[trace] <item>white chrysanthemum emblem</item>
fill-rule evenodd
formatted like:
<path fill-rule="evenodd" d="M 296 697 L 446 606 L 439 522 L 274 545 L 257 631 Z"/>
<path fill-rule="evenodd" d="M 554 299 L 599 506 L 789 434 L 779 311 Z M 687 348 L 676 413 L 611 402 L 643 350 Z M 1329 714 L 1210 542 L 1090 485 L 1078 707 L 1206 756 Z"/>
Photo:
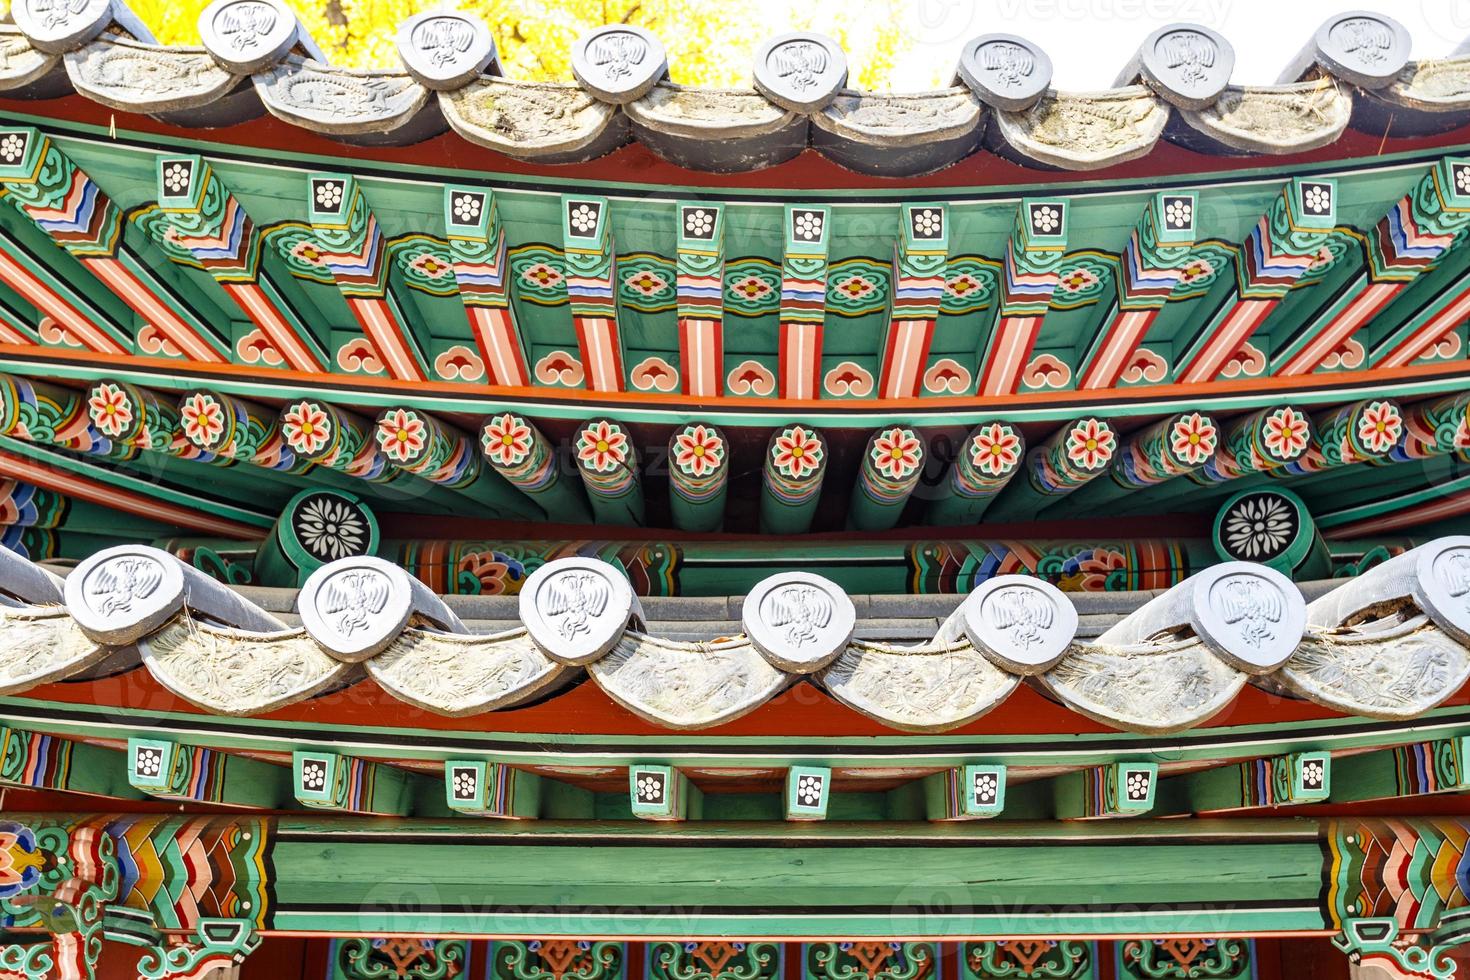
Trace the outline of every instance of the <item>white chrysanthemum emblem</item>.
<path fill-rule="evenodd" d="M 1323 784 L 1325 776 L 1324 766 L 1320 760 L 1311 760 L 1303 764 L 1302 775 L 1304 785 L 1309 788 L 1320 788 Z"/>
<path fill-rule="evenodd" d="M 806 775 L 799 778 L 797 788 L 798 801 L 805 806 L 815 806 L 821 801 L 823 780 L 820 776 Z"/>
<path fill-rule="evenodd" d="M 1129 800 L 1139 801 L 1146 799 L 1149 791 L 1150 781 L 1149 774 L 1145 772 L 1130 772 L 1127 777 L 1126 784 L 1126 793 Z"/>
<path fill-rule="evenodd" d="M 453 791 L 456 798 L 461 799 L 473 798 L 476 791 L 476 775 L 474 770 L 462 770 L 455 771 L 453 779 Z"/>
<path fill-rule="evenodd" d="M 317 557 L 325 561 L 361 554 L 366 545 L 370 530 L 362 514 L 343 501 L 329 496 L 320 496 L 306 501 L 298 513 L 296 520 L 297 533 L 304 545 Z"/>
<path fill-rule="evenodd" d="M 481 203 L 477 195 L 469 194 L 461 194 L 454 197 L 452 205 L 455 216 L 462 222 L 468 223 L 479 218 L 481 211 Z"/>
<path fill-rule="evenodd" d="M 0 140 L 0 159 L 7 163 L 17 163 L 25 151 L 25 140 L 20 134 L 8 134 Z"/>
<path fill-rule="evenodd" d="M 807 241 L 815 241 L 821 237 L 823 229 L 823 216 L 816 212 L 801 212 L 796 215 L 794 223 L 795 237 Z"/>
<path fill-rule="evenodd" d="M 994 773 L 981 773 L 976 776 L 974 789 L 976 800 L 982 803 L 993 803 L 997 797 L 998 789 L 998 781 Z"/>
<path fill-rule="evenodd" d="M 713 214 L 705 209 L 688 209 L 685 213 L 685 233 L 694 237 L 705 237 L 711 232 L 713 225 Z"/>
<path fill-rule="evenodd" d="M 1031 216 L 1033 228 L 1038 232 L 1048 234 L 1060 228 L 1061 216 L 1059 209 L 1049 206 L 1041 206 L 1032 209 Z"/>
<path fill-rule="evenodd" d="M 1274 496 L 1247 497 L 1226 518 L 1223 529 L 1227 546 L 1234 555 L 1249 559 L 1271 557 L 1283 549 L 1290 540 L 1293 530 L 1290 506 L 1285 500 Z"/>
<path fill-rule="evenodd" d="M 1169 227 L 1178 228 L 1187 228 L 1192 224 L 1193 210 L 1191 203 L 1186 199 L 1171 199 L 1166 207 L 1166 223 Z"/>
<path fill-rule="evenodd" d="M 590 206 L 583 204 L 573 209 L 570 215 L 570 223 L 575 230 L 584 234 L 590 232 L 597 224 L 597 211 Z"/>
<path fill-rule="evenodd" d="M 637 792 L 640 802 L 657 802 L 661 800 L 663 795 L 663 781 L 657 775 L 646 774 L 637 779 Z"/>
<path fill-rule="evenodd" d="M 1461 193 L 1470 193 L 1470 167 L 1454 167 L 1454 178 L 1456 186 Z"/>
<path fill-rule="evenodd" d="M 328 210 L 336 208 L 342 201 L 344 187 L 342 183 L 335 181 L 324 181 L 317 185 L 315 193 L 317 205 L 320 209 Z"/>

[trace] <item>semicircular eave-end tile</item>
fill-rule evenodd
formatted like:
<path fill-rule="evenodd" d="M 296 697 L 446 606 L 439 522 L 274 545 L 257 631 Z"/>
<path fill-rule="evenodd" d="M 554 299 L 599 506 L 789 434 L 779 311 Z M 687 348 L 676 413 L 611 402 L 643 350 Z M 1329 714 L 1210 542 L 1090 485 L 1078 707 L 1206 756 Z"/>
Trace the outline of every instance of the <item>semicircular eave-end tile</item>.
<path fill-rule="evenodd" d="M 450 127 L 465 139 L 518 160 L 545 163 L 567 163 L 584 162 L 605 155 L 628 141 L 628 121 L 614 106 L 598 100 L 575 84 L 519 82 L 501 78 L 484 77 L 458 90 L 439 93 L 439 105 Z"/>
<path fill-rule="evenodd" d="M 976 720 L 1003 702 L 1019 684 L 1021 679 L 998 668 L 966 641 L 949 644 L 940 643 L 911 648 L 855 641 L 829 666 L 817 676 L 826 690 L 839 701 L 869 717 L 898 730 L 928 733 L 944 732 Z"/>
<path fill-rule="evenodd" d="M 76 90 L 96 102 L 118 110 L 155 114 L 200 108 L 221 99 L 240 83 L 240 77 L 222 70 L 203 47 L 170 47 L 143 43 L 120 37 L 104 36 L 64 56 L 66 70 Z"/>
<path fill-rule="evenodd" d="M 689 88 L 662 81 L 641 99 L 623 107 L 639 141 L 667 161 L 686 168 L 717 173 L 749 172 L 762 169 L 790 160 L 807 147 L 809 117 L 775 105 L 753 90 Z"/>
<path fill-rule="evenodd" d="M 386 649 L 365 663 L 367 675 L 397 699 L 446 717 L 461 717 L 517 706 L 558 685 L 573 669 L 546 658 L 523 628 L 490 635 L 444 633 L 411 627 L 403 631 Z"/>
<path fill-rule="evenodd" d="M 970 155 L 979 147 L 984 133 L 983 103 L 967 88 L 958 87 L 945 90 L 907 94 L 868 93 L 845 90 L 821 111 L 812 115 L 813 145 L 826 156 L 850 170 L 871 175 L 897 177 L 922 175 L 944 168 Z"/>
<path fill-rule="evenodd" d="M 704 729 L 734 720 L 764 704 L 790 684 L 794 677 L 772 666 L 744 639 L 707 643 L 683 643 L 636 633 L 625 634 L 611 652 L 587 667 L 588 674 L 612 698 L 643 719 L 666 728 L 681 730 Z"/>
<path fill-rule="evenodd" d="M 179 618 L 138 644 L 145 666 L 161 685 L 193 705 L 217 715 L 250 716 L 272 711 L 346 684 L 356 676 L 359 668 L 328 656 L 302 628 L 272 633 L 258 633 L 200 624 Z"/>
<path fill-rule="evenodd" d="M 1325 146 L 1338 141 L 1353 116 L 1352 92 L 1327 77 L 1310 81 L 1268 86 L 1228 86 L 1212 106 L 1199 110 L 1178 110 L 1167 134 L 1170 140 L 1203 152 L 1235 154 L 1292 154 Z"/>
<path fill-rule="evenodd" d="M 1001 141 L 995 144 L 997 151 L 1061 169 L 1079 171 L 1102 169 L 1139 158 L 1150 152 L 1166 128 L 1171 108 L 1143 86 L 1131 86 L 1120 89 L 1094 93 L 1050 92 L 1029 109 L 1018 112 L 996 112 L 992 131 Z"/>
<path fill-rule="evenodd" d="M 1229 665 L 1196 638 L 1176 643 L 1117 646 L 1078 643 L 1054 666 L 1034 680 L 1070 709 L 1109 726 L 1139 734 L 1164 735 L 1198 727 L 1229 705 L 1247 682 L 1249 676 Z"/>
<path fill-rule="evenodd" d="M 840 586 L 824 577 L 802 572 L 784 572 L 764 578 L 750 589 L 742 604 L 742 628 L 756 651 L 778 670 L 796 674 L 814 673 L 830 664 L 846 647 L 856 627 L 856 610 L 851 600 Z"/>
<path fill-rule="evenodd" d="M 357 70 L 326 65 L 294 55 L 252 77 L 258 94 L 269 112 L 279 118 L 315 132 L 342 138 L 387 135 L 414 127 L 415 118 L 427 105 L 430 92 L 405 72 L 381 70 Z"/>

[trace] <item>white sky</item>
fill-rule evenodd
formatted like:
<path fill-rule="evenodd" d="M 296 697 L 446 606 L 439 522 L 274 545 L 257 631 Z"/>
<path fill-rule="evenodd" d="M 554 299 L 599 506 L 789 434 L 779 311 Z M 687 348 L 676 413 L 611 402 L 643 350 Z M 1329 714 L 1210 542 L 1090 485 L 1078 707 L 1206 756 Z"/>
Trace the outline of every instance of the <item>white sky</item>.
<path fill-rule="evenodd" d="M 941 64 L 946 83 L 964 41 L 979 34 L 997 32 L 1018 34 L 1039 45 L 1052 58 L 1056 88 L 1079 90 L 1110 86 L 1121 67 L 1153 29 L 1174 22 L 1194 22 L 1214 28 L 1231 42 L 1237 57 L 1232 80 L 1238 84 L 1271 83 L 1327 16 L 1340 10 L 1365 9 L 1387 13 L 1403 23 L 1413 37 L 1413 57 L 1446 55 L 1470 37 L 1470 0 L 1404 0 L 1389 2 L 1326 0 L 910 0 L 905 28 L 916 42 L 897 67 L 892 86 L 895 90 L 923 88 Z M 814 0 L 808 10 L 814 28 L 845 15 L 842 0 Z"/>

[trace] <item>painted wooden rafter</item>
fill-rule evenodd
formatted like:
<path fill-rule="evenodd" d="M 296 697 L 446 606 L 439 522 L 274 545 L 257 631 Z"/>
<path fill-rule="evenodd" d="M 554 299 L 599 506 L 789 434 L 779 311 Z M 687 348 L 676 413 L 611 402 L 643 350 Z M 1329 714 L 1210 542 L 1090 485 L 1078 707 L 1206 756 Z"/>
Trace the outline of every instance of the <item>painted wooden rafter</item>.
<path fill-rule="evenodd" d="M 1306 322 L 1271 355 L 1271 374 L 1278 376 L 1294 376 L 1312 373 L 1335 351 L 1356 334 L 1424 272 L 1434 267 L 1446 253 L 1463 240 L 1462 232 L 1470 222 L 1470 159 L 1443 157 L 1417 183 L 1413 190 L 1400 199 L 1366 236 L 1366 265 L 1322 313 Z M 1381 356 L 1387 367 L 1407 364 L 1443 336 L 1445 320 L 1435 316 L 1421 328 L 1398 334 Z"/>
<path fill-rule="evenodd" d="M 382 816 L 405 816 L 411 813 L 422 816 L 446 815 L 450 812 L 444 801 L 444 794 L 440 784 L 421 775 L 404 769 L 327 750 L 299 750 L 294 753 L 291 772 L 294 795 L 301 805 L 314 809 Z"/>
<path fill-rule="evenodd" d="M 388 464 L 480 505 L 494 514 L 526 518 L 540 518 L 545 516 L 539 505 L 520 492 L 487 464 L 471 437 L 418 409 L 398 406 L 379 413 L 373 433 L 375 441 Z"/>
<path fill-rule="evenodd" d="M 1174 379 L 1186 385 L 1214 381 L 1230 357 L 1256 333 L 1301 276 L 1317 259 L 1323 243 L 1336 225 L 1337 186 L 1331 178 L 1291 178 L 1244 242 L 1237 262 L 1234 288 L 1212 315 L 1202 316 L 1192 336 L 1183 339 Z"/>
<path fill-rule="evenodd" d="M 198 156 L 166 156 L 159 159 L 157 169 L 157 194 L 165 251 L 181 250 L 209 274 L 257 327 L 290 368 L 311 374 L 326 371 L 330 356 L 262 263 L 261 233 L 238 200 L 221 181 L 209 163 Z"/>
<path fill-rule="evenodd" d="M 123 753 L 115 749 L 100 747 L 76 740 L 15 727 L 0 726 L 0 782 L 0 786 L 7 786 L 73 792 L 124 799 L 143 799 L 146 794 L 129 784 Z"/>
<path fill-rule="evenodd" d="M 677 230 L 676 280 L 681 389 L 687 395 L 704 398 L 721 396 L 724 391 L 723 287 L 724 263 L 724 210 L 721 204 L 683 202 L 676 206 Z"/>
<path fill-rule="evenodd" d="M 1157 763 L 1121 761 L 1086 767 L 1047 778 L 1010 786 L 1006 791 L 1003 814 L 1009 819 L 1053 818 L 1059 820 L 1080 820 L 1144 816 L 1155 807 L 1159 781 Z"/>
<path fill-rule="evenodd" d="M 429 378 L 427 359 L 398 298 L 390 287 L 386 239 L 357 179 L 345 174 L 313 174 L 308 181 L 310 222 L 326 264 L 343 297 L 367 339 L 381 359 L 390 377 L 399 380 L 421 381 Z"/>
<path fill-rule="evenodd" d="M 531 384 L 527 363 L 525 343 L 510 296 L 506 233 L 498 211 L 495 194 L 490 188 L 451 186 L 445 188 L 445 225 L 456 281 L 475 341 L 486 367 L 488 380 L 491 385 L 523 387 Z"/>
<path fill-rule="evenodd" d="M 44 317 L 49 317 L 57 327 L 56 342 L 63 346 L 70 340 L 88 350 L 108 354 L 127 354 L 133 349 L 133 338 L 104 311 L 96 306 L 82 293 L 38 260 L 14 237 L 0 229 L 0 279 Z M 24 338 L 9 342 L 28 343 L 30 338 Z M 41 323 L 32 326 L 39 336 Z"/>
<path fill-rule="evenodd" d="M 118 460 L 132 459 L 138 455 L 139 448 L 117 439 L 117 430 L 105 431 L 93 424 L 88 398 L 82 390 L 12 375 L 0 375 L 0 434 L 89 455 Z"/>
<path fill-rule="evenodd" d="M 482 419 L 479 431 L 481 452 L 486 462 L 508 482 L 540 505 L 547 513 L 563 523 L 581 523 L 591 519 L 586 498 L 575 482 L 563 473 L 555 447 L 529 419 L 517 413 L 499 411 Z"/>
<path fill-rule="evenodd" d="M 611 213 L 606 198 L 564 195 L 561 200 L 567 290 L 572 318 L 584 370 L 585 386 L 589 391 L 606 392 L 620 391 L 624 389 L 623 350 L 617 314 L 616 263 L 611 231 Z"/>
<path fill-rule="evenodd" d="M 185 802 L 205 802 L 260 809 L 284 809 L 292 805 L 291 771 L 285 767 L 232 754 L 216 749 L 167 739 L 134 737 L 129 739 L 124 763 L 129 784 L 136 789 L 155 798 Z"/>
<path fill-rule="evenodd" d="M 90 501 L 112 509 L 203 533 L 238 539 L 261 538 L 274 522 L 276 516 L 238 504 L 218 504 L 196 498 L 175 488 L 13 438 L 0 435 L 0 476 L 21 480 L 67 496 Z"/>
<path fill-rule="evenodd" d="M 906 205 L 899 206 L 900 230 L 894 256 L 894 281 L 889 323 L 883 347 L 881 371 L 878 393 L 880 398 L 917 397 L 928 362 L 935 326 L 944 292 L 946 264 L 949 250 L 949 215 L 946 206 L 940 204 Z"/>
<path fill-rule="evenodd" d="M 1115 279 L 1116 296 L 1084 353 L 1077 371 L 1079 390 L 1110 388 L 1116 386 L 1158 315 L 1176 289 L 1197 238 L 1198 202 L 1195 192 L 1171 191 L 1157 193 L 1150 197 L 1132 233 L 1121 262 L 1121 275 Z"/>
<path fill-rule="evenodd" d="M 1015 225 L 1007 241 L 1000 286 L 1000 295 L 992 325 L 985 338 L 980 354 L 977 389 L 980 396 L 999 396 L 1015 393 L 1040 333 L 1058 278 L 1067 243 L 1067 228 L 1070 204 L 1063 200 L 1026 200 L 1018 207 Z"/>
<path fill-rule="evenodd" d="M 124 213 L 87 174 L 75 165 L 49 137 L 32 128 L 0 129 L 0 181 L 8 191 L 6 197 L 139 315 L 143 323 L 136 341 L 144 353 L 167 353 L 170 346 L 188 360 L 221 364 L 230 360 L 231 348 L 228 336 L 211 324 L 124 241 Z M 159 337 L 144 337 L 150 327 L 160 332 Z"/>
<path fill-rule="evenodd" d="M 1164 779 L 1160 782 L 1155 815 L 1163 816 L 1269 807 L 1280 807 L 1323 802 L 1333 796 L 1335 769 L 1330 753 L 1319 751 L 1301 751 L 1278 756 L 1258 758 Z"/>
<path fill-rule="evenodd" d="M 186 440 L 205 453 L 284 474 L 302 475 L 315 469 L 310 460 L 298 456 L 282 435 L 277 411 L 272 408 L 212 390 L 196 389 L 184 394 L 178 401 L 180 431 Z"/>
<path fill-rule="evenodd" d="M 828 255 L 831 233 L 831 212 L 827 207 L 788 206 L 784 209 L 783 248 L 779 317 L 777 389 L 779 397 L 790 399 L 814 399 L 820 396 Z"/>

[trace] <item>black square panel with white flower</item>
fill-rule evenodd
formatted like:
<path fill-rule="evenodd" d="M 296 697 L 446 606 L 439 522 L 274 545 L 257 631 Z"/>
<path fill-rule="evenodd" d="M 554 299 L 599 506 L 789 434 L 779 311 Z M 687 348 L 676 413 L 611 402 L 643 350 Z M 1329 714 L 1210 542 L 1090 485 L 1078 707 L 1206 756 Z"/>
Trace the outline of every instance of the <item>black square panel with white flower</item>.
<path fill-rule="evenodd" d="M 716 213 L 713 208 L 700 206 L 685 206 L 681 212 L 681 223 L 683 236 L 688 239 L 702 241 L 712 241 L 715 235 Z"/>
<path fill-rule="evenodd" d="M 1453 186 L 1452 193 L 1461 197 L 1470 197 L 1470 163 L 1453 163 L 1450 168 Z"/>
<path fill-rule="evenodd" d="M 327 214 L 340 214 L 344 206 L 346 182 L 336 178 L 312 178 L 311 185 L 313 207 L 317 212 Z"/>
<path fill-rule="evenodd" d="M 1320 792 L 1325 788 L 1326 780 L 1326 763 L 1322 758 L 1314 757 L 1307 757 L 1300 762 L 1301 785 L 1306 792 Z"/>
<path fill-rule="evenodd" d="M 304 759 L 301 765 L 301 787 L 305 792 L 320 793 L 325 791 L 328 777 L 328 765 L 326 760 L 312 758 Z"/>
<path fill-rule="evenodd" d="M 1142 803 L 1149 801 L 1152 781 L 1152 774 L 1145 770 L 1126 770 L 1124 792 L 1126 800 L 1133 803 Z"/>
<path fill-rule="evenodd" d="M 161 774 L 164 758 L 164 753 L 162 749 L 155 746 L 136 746 L 134 754 L 134 770 L 137 776 L 144 779 L 153 780 L 158 778 Z"/>
<path fill-rule="evenodd" d="M 981 808 L 993 807 L 997 803 L 999 796 L 999 779 L 996 773 L 988 771 L 977 771 L 973 777 L 972 793 L 974 805 Z"/>
<path fill-rule="evenodd" d="M 451 775 L 452 796 L 455 801 L 466 802 L 473 802 L 478 798 L 479 784 L 479 772 L 474 766 L 457 766 L 452 768 Z"/>
<path fill-rule="evenodd" d="M 0 165 L 13 166 L 22 163 L 26 156 L 32 134 L 25 131 L 0 131 Z"/>
<path fill-rule="evenodd" d="M 573 238 L 597 239 L 602 213 L 602 203 L 597 201 L 568 201 L 567 206 L 568 234 Z"/>
<path fill-rule="evenodd" d="M 1028 222 L 1032 234 L 1039 236 L 1060 236 L 1063 232 L 1065 204 L 1061 202 L 1032 203 L 1028 207 Z"/>
<path fill-rule="evenodd" d="M 638 770 L 635 774 L 634 783 L 637 803 L 647 806 L 662 806 L 667 802 L 668 782 L 667 775 L 663 772 L 655 770 Z"/>
<path fill-rule="evenodd" d="M 914 208 L 909 211 L 912 237 L 916 240 L 923 241 L 933 241 L 943 238 L 944 232 L 944 212 L 937 208 Z"/>
<path fill-rule="evenodd" d="M 825 780 L 822 775 L 811 773 L 798 776 L 795 792 L 796 802 L 803 807 L 816 807 L 822 802 Z"/>
<path fill-rule="evenodd" d="M 1333 186 L 1327 183 L 1303 181 L 1300 186 L 1301 194 L 1301 209 L 1304 214 L 1315 216 L 1326 216 L 1331 214 L 1333 209 Z"/>
<path fill-rule="evenodd" d="M 451 194 L 449 220 L 451 226 L 466 227 L 478 227 L 486 205 L 486 195 L 480 192 L 460 191 Z"/>
<path fill-rule="evenodd" d="M 1164 222 L 1166 228 L 1177 231 L 1186 231 L 1193 230 L 1195 221 L 1195 202 L 1188 196 L 1165 196 L 1163 200 Z"/>
<path fill-rule="evenodd" d="M 194 177 L 195 161 L 187 159 L 164 160 L 161 166 L 160 174 L 161 182 L 161 196 L 166 199 L 181 199 L 188 198 L 192 190 Z"/>
<path fill-rule="evenodd" d="M 791 211 L 791 236 L 794 241 L 800 243 L 815 243 L 822 240 L 825 229 L 826 216 L 823 212 L 815 210 L 798 210 Z"/>

